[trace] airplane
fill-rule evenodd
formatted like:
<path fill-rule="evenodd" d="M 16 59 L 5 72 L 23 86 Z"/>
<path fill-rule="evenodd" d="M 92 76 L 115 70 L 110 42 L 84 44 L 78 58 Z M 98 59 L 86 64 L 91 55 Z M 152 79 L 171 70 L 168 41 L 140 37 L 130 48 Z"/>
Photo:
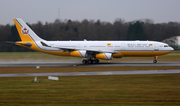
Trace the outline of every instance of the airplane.
<path fill-rule="evenodd" d="M 154 41 L 86 41 L 88 40 L 80 41 L 48 41 L 43 39 L 36 35 L 36 34 L 23 20 L 19 18 L 14 18 L 16 19 L 13 19 L 18 32 L 21 39 L 21 41 L 14 42 L 16 43 L 14 44 L 31 49 L 37 51 L 54 55 L 65 56 L 72 56 L 84 58 L 88 58 L 82 61 L 83 64 L 95 64 L 99 63 L 99 59 L 110 60 L 114 58 L 131 57 L 145 57 L 149 56 L 154 57 L 153 63 L 157 63 L 157 58 L 158 56 L 167 54 L 173 51 L 174 49 L 167 44 L 165 43 Z"/>

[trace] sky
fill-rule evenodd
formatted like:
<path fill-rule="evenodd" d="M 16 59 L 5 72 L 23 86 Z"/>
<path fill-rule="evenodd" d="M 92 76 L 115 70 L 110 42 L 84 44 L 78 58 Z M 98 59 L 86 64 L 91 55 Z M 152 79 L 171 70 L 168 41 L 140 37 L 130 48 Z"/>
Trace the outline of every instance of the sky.
<path fill-rule="evenodd" d="M 53 22 L 56 20 L 54 19 L 59 19 L 63 21 L 65 20 L 82 21 L 83 19 L 94 20 L 99 20 L 113 23 L 116 19 L 120 18 L 128 22 L 141 19 L 151 19 L 155 22 L 153 23 L 174 22 L 180 22 L 180 0 L 0 0 L 0 25 L 4 25 L 8 24 L 13 25 L 13 18 L 21 18 L 26 22 L 31 24 L 36 23 L 39 21 L 43 22 L 41 23 L 49 22 L 47 23 Z M 58 10 L 60 10 L 60 18 L 58 15 Z"/>

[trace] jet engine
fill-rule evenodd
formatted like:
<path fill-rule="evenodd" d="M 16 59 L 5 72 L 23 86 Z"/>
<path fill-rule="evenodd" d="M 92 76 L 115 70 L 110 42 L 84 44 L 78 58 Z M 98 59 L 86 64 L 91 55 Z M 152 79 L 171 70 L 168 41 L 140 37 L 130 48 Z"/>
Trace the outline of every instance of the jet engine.
<path fill-rule="evenodd" d="M 83 50 L 79 50 L 75 51 L 71 51 L 70 53 L 70 56 L 83 57 L 85 57 L 83 58 L 87 57 L 87 51 Z"/>
<path fill-rule="evenodd" d="M 94 56 L 98 59 L 111 60 L 112 60 L 112 53 L 98 53 L 100 54 L 97 54 Z"/>

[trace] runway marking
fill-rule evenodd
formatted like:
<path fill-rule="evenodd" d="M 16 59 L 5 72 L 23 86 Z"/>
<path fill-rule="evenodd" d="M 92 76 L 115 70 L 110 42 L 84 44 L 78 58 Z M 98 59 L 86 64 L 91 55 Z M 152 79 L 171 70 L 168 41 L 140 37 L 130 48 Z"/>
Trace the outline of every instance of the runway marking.
<path fill-rule="evenodd" d="M 86 76 L 91 75 L 130 75 L 145 74 L 167 74 L 180 73 L 180 69 L 177 69 L 173 70 L 157 70 L 159 71 L 155 70 L 149 70 L 133 71 L 107 71 L 101 72 L 103 71 L 99 72 L 67 72 L 51 73 L 30 73 L 14 74 L 0 74 L 0 77 L 20 77 L 35 76 L 52 76 L 50 75 L 57 76 L 83 76 L 88 75 Z"/>

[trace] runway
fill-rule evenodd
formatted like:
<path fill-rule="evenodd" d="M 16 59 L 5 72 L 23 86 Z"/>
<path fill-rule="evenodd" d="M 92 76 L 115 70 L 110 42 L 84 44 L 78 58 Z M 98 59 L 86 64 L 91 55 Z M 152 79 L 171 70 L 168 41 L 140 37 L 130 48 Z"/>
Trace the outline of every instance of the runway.
<path fill-rule="evenodd" d="M 94 72 L 67 72 L 51 73 L 31 73 L 15 74 L 0 74 L 0 77 L 20 77 L 35 76 L 83 76 L 87 75 L 85 76 L 92 75 L 129 75 L 144 74 L 169 74 L 176 73 L 180 73 L 180 70 L 176 69 L 178 70 L 150 70 L 134 71 L 110 71 Z"/>
<path fill-rule="evenodd" d="M 156 63 L 148 62 L 102 62 L 98 64 L 85 64 L 85 65 L 81 63 L 63 63 L 41 62 L 27 62 L 21 63 L 23 62 L 18 62 L 10 63 L 0 62 L 0 67 L 38 67 L 36 66 L 43 67 L 79 67 L 105 67 L 122 66 L 158 66 L 180 66 L 180 62 L 160 62 Z M 49 73 L 31 73 L 13 74 L 0 74 L 0 77 L 18 77 L 35 76 L 52 76 L 50 75 L 57 76 L 73 76 L 90 75 L 121 75 L 138 74 L 165 74 L 176 73 L 180 73 L 180 69 L 175 69 L 177 70 L 144 70 L 138 71 L 140 70 L 134 71 L 104 71 L 98 72 L 98 69 L 97 72 L 67 72 Z"/>
<path fill-rule="evenodd" d="M 84 64 L 76 62 L 77 63 L 61 63 L 53 62 L 55 63 L 51 62 L 9 62 L 11 63 L 5 62 L 0 62 L 0 67 L 34 67 L 38 66 L 43 67 L 74 67 L 72 66 L 81 67 L 105 67 L 120 66 L 180 66 L 180 62 L 160 62 L 156 63 L 148 62 L 102 62 L 98 64 Z"/>

